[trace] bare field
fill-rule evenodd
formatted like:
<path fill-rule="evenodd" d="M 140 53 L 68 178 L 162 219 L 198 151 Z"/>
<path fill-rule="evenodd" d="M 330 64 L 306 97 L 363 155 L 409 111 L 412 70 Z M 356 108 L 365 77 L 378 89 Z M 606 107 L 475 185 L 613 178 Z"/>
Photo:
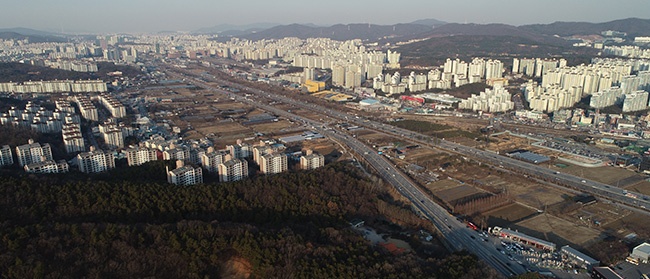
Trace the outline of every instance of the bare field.
<path fill-rule="evenodd" d="M 647 196 L 650 196 L 650 182 L 644 180 L 637 183 L 629 185 L 625 187 L 623 187 L 627 190 L 637 192 Z"/>
<path fill-rule="evenodd" d="M 278 120 L 280 121 L 254 125 L 250 125 L 251 128 L 256 131 L 262 133 L 269 134 L 267 133 L 281 132 L 281 130 L 289 128 L 295 125 L 291 123 L 286 120 Z"/>
<path fill-rule="evenodd" d="M 216 103 L 211 104 L 213 105 L 212 106 L 220 110 L 239 109 L 244 109 L 249 108 L 251 107 L 247 105 L 242 103 L 231 101 L 220 101 Z"/>
<path fill-rule="evenodd" d="M 597 230 L 579 225 L 575 223 L 547 214 L 542 214 L 517 223 L 516 225 L 528 230 L 523 232 L 533 236 L 548 240 L 553 242 L 560 246 L 571 243 L 578 245 L 583 245 L 600 237 L 601 233 Z"/>
<path fill-rule="evenodd" d="M 586 226 L 593 227 L 602 227 L 619 220 L 630 214 L 630 211 L 614 206 L 615 205 L 598 202 L 583 207 L 566 216 L 573 218 L 575 223 L 581 223 Z"/>
<path fill-rule="evenodd" d="M 446 202 L 449 203 L 456 200 L 476 194 L 480 193 L 482 192 L 473 187 L 466 185 L 461 185 L 456 187 L 443 190 L 434 192 L 434 195 Z"/>
<path fill-rule="evenodd" d="M 638 176 L 640 179 L 640 175 L 622 168 L 605 166 L 604 167 L 588 168 L 570 164 L 562 163 L 569 167 L 563 168 L 559 168 L 553 165 L 550 166 L 552 169 L 577 176 L 607 184 L 616 186 L 618 183 L 620 186 L 624 186 L 621 182 L 625 182 L 627 179 L 636 180 L 632 177 Z"/>
<path fill-rule="evenodd" d="M 427 187 L 430 190 L 435 193 L 436 192 L 445 190 L 453 188 L 459 186 L 460 184 L 456 181 L 449 179 L 445 179 L 430 183 Z"/>
<path fill-rule="evenodd" d="M 517 203 L 513 203 L 484 213 L 482 215 L 487 217 L 490 226 L 506 226 L 510 223 L 519 221 L 524 219 L 532 215 L 537 213 L 537 211 L 529 207 Z"/>
<path fill-rule="evenodd" d="M 650 238 L 650 222 L 648 222 L 648 216 L 640 213 L 632 212 L 626 216 L 616 221 L 609 224 L 605 227 L 620 237 L 624 237 L 631 233 L 636 233 L 639 238 Z"/>

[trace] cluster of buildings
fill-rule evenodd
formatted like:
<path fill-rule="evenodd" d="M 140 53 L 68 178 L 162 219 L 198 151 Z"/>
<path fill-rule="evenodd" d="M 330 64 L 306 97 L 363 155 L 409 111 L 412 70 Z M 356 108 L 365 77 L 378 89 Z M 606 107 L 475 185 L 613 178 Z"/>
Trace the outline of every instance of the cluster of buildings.
<path fill-rule="evenodd" d="M 605 46 L 602 50 L 602 54 L 610 56 L 618 56 L 632 58 L 643 58 L 647 59 L 650 58 L 650 49 L 643 49 L 637 46 L 631 46 Z"/>
<path fill-rule="evenodd" d="M 551 63 L 541 62 L 541 70 L 534 62 L 535 76 L 541 71 L 542 80 L 541 84 L 531 81 L 523 85 L 524 98 L 530 103 L 530 108 L 535 111 L 546 112 L 553 112 L 563 108 L 572 107 L 584 97 L 588 95 L 595 96 L 591 104 L 597 108 L 618 104 L 623 106 L 624 112 L 641 110 L 648 107 L 647 94 L 650 84 L 650 72 L 646 71 L 648 63 L 641 61 L 635 61 L 616 59 L 594 59 L 593 64 L 571 67 L 553 67 Z M 518 64 L 521 71 L 523 65 L 521 61 Z M 638 71 L 636 75 L 631 75 L 634 70 Z M 527 72 L 527 67 L 522 69 Z"/>
<path fill-rule="evenodd" d="M 429 89 L 449 89 L 453 87 L 458 87 L 466 84 L 492 80 L 501 79 L 503 72 L 503 65 L 501 61 L 497 60 L 486 60 L 478 58 L 474 58 L 470 63 L 457 59 L 453 60 L 449 59 L 441 67 L 429 71 L 426 75 L 422 73 L 416 75 L 413 71 L 408 77 L 404 78 L 397 72 L 392 75 L 388 74 L 379 74 L 374 78 L 372 83 L 373 89 L 382 91 L 389 94 L 399 94 L 404 93 L 407 89 L 411 92 L 423 91 Z"/>
<path fill-rule="evenodd" d="M 99 93 L 103 92 L 107 92 L 107 86 L 105 82 L 101 80 L 79 80 L 75 81 L 67 80 L 56 80 L 52 81 L 28 81 L 20 83 L 10 82 L 0 83 L 0 92 L 17 93 L 76 93 L 95 92 Z"/>
<path fill-rule="evenodd" d="M 511 96 L 509 92 L 504 88 L 497 85 L 494 89 L 487 89 L 478 95 L 473 95 L 467 99 L 460 102 L 459 105 L 459 109 L 466 109 L 475 111 L 494 112 L 503 112 L 511 110 L 514 108 L 514 102 L 511 101 Z"/>

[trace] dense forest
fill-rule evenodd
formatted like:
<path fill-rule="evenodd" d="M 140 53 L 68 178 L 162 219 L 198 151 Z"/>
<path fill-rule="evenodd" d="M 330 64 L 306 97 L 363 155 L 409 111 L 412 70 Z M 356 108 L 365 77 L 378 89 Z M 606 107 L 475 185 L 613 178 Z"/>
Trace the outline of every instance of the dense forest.
<path fill-rule="evenodd" d="M 476 257 L 465 253 L 448 254 L 443 251 L 427 255 L 420 253 L 416 247 L 410 252 L 394 255 L 370 243 L 349 226 L 348 220 L 362 218 L 369 224 L 389 223 L 406 231 L 419 229 L 421 224 L 405 204 L 394 200 L 386 187 L 361 174 L 349 164 L 337 163 L 311 172 L 292 172 L 231 183 L 206 184 L 184 187 L 169 185 L 164 180 L 164 162 L 152 162 L 139 167 L 117 169 L 110 173 L 95 176 L 75 175 L 29 175 L 0 170 L 0 272 L 2 278 L 136 278 L 147 277 L 176 278 L 496 278 L 494 271 L 478 261 Z"/>

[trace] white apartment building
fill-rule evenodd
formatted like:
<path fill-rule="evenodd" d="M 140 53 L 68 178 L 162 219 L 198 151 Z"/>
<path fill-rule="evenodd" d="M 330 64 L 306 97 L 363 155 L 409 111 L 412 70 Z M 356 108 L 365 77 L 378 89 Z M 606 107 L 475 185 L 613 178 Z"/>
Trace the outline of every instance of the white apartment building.
<path fill-rule="evenodd" d="M 615 105 L 618 100 L 622 94 L 622 90 L 618 87 L 613 87 L 606 90 L 598 92 L 592 94 L 590 101 L 590 106 L 594 108 L 604 108 L 610 106 Z"/>
<path fill-rule="evenodd" d="M 148 162 L 157 160 L 157 154 L 156 150 L 144 147 L 136 147 L 134 148 L 130 148 L 125 151 L 127 160 L 129 166 L 138 166 Z"/>
<path fill-rule="evenodd" d="M 19 146 L 16 147 L 16 155 L 18 159 L 19 165 L 22 167 L 29 164 L 39 162 L 50 160 L 53 160 L 51 148 L 49 144 L 45 144 L 35 143 L 32 139 L 28 139 L 28 144 Z"/>
<path fill-rule="evenodd" d="M 286 155 L 281 153 L 272 153 L 270 154 L 262 155 L 259 162 L 260 168 L 262 173 L 267 174 L 275 174 L 283 172 L 288 170 L 288 160 Z"/>
<path fill-rule="evenodd" d="M 63 126 L 62 133 L 63 140 L 67 153 L 81 152 L 85 151 L 85 144 L 83 136 L 80 128 L 80 124 L 73 119 L 66 117 L 66 122 Z"/>
<path fill-rule="evenodd" d="M 6 145 L 3 145 L 0 149 L 0 167 L 4 166 L 8 166 L 13 164 L 13 157 L 12 152 L 10 146 Z"/>
<path fill-rule="evenodd" d="M 642 91 L 636 91 L 631 93 L 626 93 L 622 95 L 623 101 L 622 112 L 630 112 L 644 110 L 648 107 L 648 92 Z"/>
<path fill-rule="evenodd" d="M 512 96 L 505 88 L 501 87 L 495 87 L 494 90 L 488 89 L 482 92 L 478 95 L 473 95 L 469 98 L 460 102 L 459 105 L 459 109 L 469 109 L 474 111 L 495 112 L 503 112 L 514 109 L 514 102 L 511 101 Z"/>
<path fill-rule="evenodd" d="M 50 173 L 65 173 L 69 171 L 69 166 L 65 160 L 62 160 L 58 162 L 51 160 L 47 160 L 40 162 L 32 163 L 24 166 L 24 170 L 29 173 L 35 173 L 39 174 Z"/>
<path fill-rule="evenodd" d="M 112 152 L 105 152 L 101 150 L 91 150 L 90 152 L 86 152 L 78 154 L 77 157 L 80 171 L 86 173 L 97 173 L 106 171 L 115 168 L 115 163 L 114 156 Z"/>
<path fill-rule="evenodd" d="M 324 156 L 320 154 L 312 153 L 308 151 L 307 154 L 300 157 L 300 163 L 301 169 L 306 170 L 310 170 L 318 168 L 324 166 L 325 162 Z"/>
<path fill-rule="evenodd" d="M 244 159 L 251 158 L 253 155 L 253 146 L 247 143 L 244 143 L 240 140 L 238 140 L 236 145 L 227 145 L 226 148 L 233 157 L 239 159 Z"/>
<path fill-rule="evenodd" d="M 163 151 L 163 159 L 166 160 L 184 160 L 182 161 L 190 160 L 190 150 L 188 147 L 182 146 L 177 147 L 171 144 L 170 149 Z"/>
<path fill-rule="evenodd" d="M 87 97 L 83 96 L 76 96 L 74 99 L 80 110 L 81 114 L 82 117 L 87 120 L 94 121 L 98 121 L 99 119 L 98 112 L 96 108 L 92 102 Z"/>
<path fill-rule="evenodd" d="M 102 94 L 98 97 L 103 106 L 110 112 L 113 117 L 117 118 L 121 118 L 126 117 L 126 109 L 124 105 L 112 96 L 107 94 Z"/>
<path fill-rule="evenodd" d="M 206 153 L 202 154 L 201 159 L 201 164 L 207 171 L 216 173 L 219 172 L 219 165 L 224 162 L 224 157 L 226 156 L 226 152 L 216 151 L 211 146 Z"/>
<path fill-rule="evenodd" d="M 167 170 L 167 179 L 169 183 L 181 186 L 185 186 L 203 183 L 202 168 L 194 168 L 189 165 L 184 165 L 182 160 L 177 162 L 177 168 L 173 170 Z"/>
<path fill-rule="evenodd" d="M 246 160 L 242 159 L 233 158 L 231 159 L 219 164 L 218 167 L 219 178 L 220 182 L 228 182 L 241 180 L 249 176 L 248 164 Z"/>

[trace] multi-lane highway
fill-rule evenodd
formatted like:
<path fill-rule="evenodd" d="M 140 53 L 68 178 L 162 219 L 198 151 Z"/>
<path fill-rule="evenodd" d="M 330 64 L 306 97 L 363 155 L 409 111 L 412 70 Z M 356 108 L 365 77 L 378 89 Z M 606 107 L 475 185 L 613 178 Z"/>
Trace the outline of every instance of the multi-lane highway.
<path fill-rule="evenodd" d="M 447 212 L 444 208 L 434 202 L 424 193 L 406 176 L 402 173 L 389 161 L 384 156 L 378 155 L 375 151 L 358 140 L 342 131 L 327 127 L 325 123 L 302 117 L 297 115 L 240 95 L 236 95 L 213 86 L 201 80 L 193 78 L 189 80 L 185 77 L 187 81 L 207 89 L 224 94 L 228 94 L 237 101 L 244 102 L 280 116 L 307 124 L 320 133 L 333 139 L 345 145 L 358 154 L 363 154 L 363 159 L 379 173 L 385 180 L 396 188 L 398 192 L 410 200 L 426 219 L 430 219 L 446 241 L 451 249 L 459 251 L 466 250 L 474 253 L 504 276 L 510 276 L 525 273 L 526 269 L 522 266 L 516 264 L 499 252 L 492 243 L 481 241 L 476 232 L 466 227 L 464 223 L 458 220 Z M 219 82 L 257 94 L 261 97 L 270 98 L 314 111 L 321 111 L 324 116 L 330 116 L 341 119 L 350 118 L 347 114 L 329 110 L 319 106 L 295 102 L 294 100 L 285 97 L 272 95 L 267 92 L 226 82 Z M 168 72 L 168 74 L 174 75 L 174 73 Z"/>

